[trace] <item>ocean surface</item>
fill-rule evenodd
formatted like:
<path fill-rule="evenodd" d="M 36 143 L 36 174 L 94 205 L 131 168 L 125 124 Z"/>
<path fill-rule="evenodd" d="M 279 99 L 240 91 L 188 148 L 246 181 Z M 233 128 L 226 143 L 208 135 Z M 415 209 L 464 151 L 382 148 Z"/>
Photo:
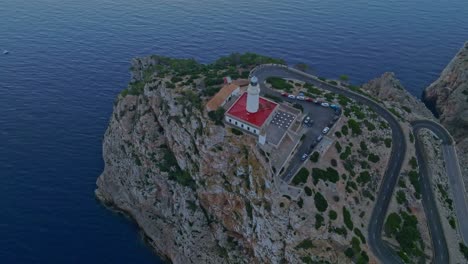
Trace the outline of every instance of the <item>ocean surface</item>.
<path fill-rule="evenodd" d="M 95 181 L 103 169 L 101 143 L 112 109 L 113 100 L 129 79 L 129 62 L 132 57 L 153 54 L 180 57 L 192 57 L 204 62 L 211 62 L 220 56 L 235 52 L 251 51 L 285 59 L 292 64 L 303 62 L 309 64 L 320 76 L 331 77 L 347 74 L 355 84 L 364 82 L 387 71 L 394 71 L 411 93 L 419 96 L 423 88 L 432 83 L 468 37 L 468 2 L 464 0 L 392 0 L 382 1 L 356 0 L 352 1 L 334 0 L 289 1 L 243 0 L 232 1 L 198 0 L 35 0 L 2 0 L 0 4 L 0 51 L 9 49 L 10 55 L 0 55 L 0 263 L 157 263 L 161 262 L 142 241 L 136 226 L 129 220 L 104 208 L 94 198 Z"/>

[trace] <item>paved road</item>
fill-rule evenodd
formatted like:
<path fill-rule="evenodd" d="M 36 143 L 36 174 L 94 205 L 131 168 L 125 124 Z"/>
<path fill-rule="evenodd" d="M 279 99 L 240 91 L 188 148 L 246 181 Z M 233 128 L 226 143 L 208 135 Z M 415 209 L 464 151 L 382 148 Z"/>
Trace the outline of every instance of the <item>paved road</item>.
<path fill-rule="evenodd" d="M 404 263 L 395 253 L 381 238 L 382 230 L 386 214 L 402 165 L 406 151 L 406 141 L 401 127 L 398 121 L 391 113 L 374 101 L 362 95 L 323 82 L 310 75 L 285 67 L 269 65 L 264 65 L 255 69 L 252 74 L 263 79 L 272 76 L 295 79 L 309 83 L 331 92 L 344 95 L 360 103 L 365 104 L 371 108 L 389 123 L 389 125 L 392 130 L 392 148 L 388 166 L 385 172 L 371 217 L 369 227 L 369 244 L 376 257 L 381 261 L 385 263 Z"/>
<path fill-rule="evenodd" d="M 440 125 L 431 121 L 423 120 L 412 122 L 412 124 L 416 141 L 416 148 L 418 161 L 420 168 L 420 172 L 423 189 L 427 189 L 428 194 L 430 193 L 432 199 L 424 206 L 426 211 L 429 210 L 434 210 L 438 215 L 436 206 L 431 187 L 431 179 L 427 164 L 429 162 L 424 155 L 424 150 L 421 143 L 418 139 L 418 132 L 422 129 L 429 129 L 442 140 L 442 148 L 446 171 L 451 191 L 453 195 L 456 213 L 458 221 L 458 229 L 464 243 L 468 242 L 468 220 L 468 206 L 465 194 L 465 189 L 463 180 L 459 165 L 455 148 L 453 144 L 453 140 L 447 131 Z M 442 230 L 431 235 L 434 243 L 443 243 L 444 238 Z M 440 218 L 437 217 L 438 223 L 434 223 L 437 228 L 441 229 Z M 429 220 L 431 212 L 426 212 Z M 444 250 L 447 250 L 446 245 Z M 439 245 L 438 247 L 444 247 Z"/>

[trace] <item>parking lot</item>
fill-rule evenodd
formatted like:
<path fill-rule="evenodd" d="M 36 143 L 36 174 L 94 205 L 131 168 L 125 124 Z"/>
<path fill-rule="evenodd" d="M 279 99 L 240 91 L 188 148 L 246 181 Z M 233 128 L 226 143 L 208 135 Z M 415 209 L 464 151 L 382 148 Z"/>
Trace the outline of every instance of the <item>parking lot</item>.
<path fill-rule="evenodd" d="M 304 161 L 300 158 L 306 153 L 309 155 L 314 151 L 314 147 L 318 144 L 317 139 L 322 134 L 322 130 L 326 127 L 332 127 L 338 117 L 333 109 L 329 107 L 325 107 L 311 102 L 296 100 L 292 99 L 294 102 L 302 105 L 304 109 L 304 116 L 309 116 L 311 121 L 313 120 L 313 125 L 306 125 L 302 122 L 303 129 L 305 130 L 305 137 L 291 159 L 288 166 L 284 171 L 282 178 L 287 182 L 289 182 L 301 166 Z"/>

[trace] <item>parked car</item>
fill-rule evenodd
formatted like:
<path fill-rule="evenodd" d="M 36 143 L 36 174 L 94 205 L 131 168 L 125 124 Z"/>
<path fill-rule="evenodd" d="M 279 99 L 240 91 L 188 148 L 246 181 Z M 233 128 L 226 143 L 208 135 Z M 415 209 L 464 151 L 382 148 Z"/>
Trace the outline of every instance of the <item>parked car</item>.
<path fill-rule="evenodd" d="M 299 100 L 305 100 L 306 99 L 305 96 L 301 95 L 298 95 L 296 98 Z"/>
<path fill-rule="evenodd" d="M 315 100 L 314 103 L 318 105 L 320 105 L 322 102 L 319 100 Z"/>
<path fill-rule="evenodd" d="M 294 95 L 289 94 L 288 97 L 288 98 L 295 99 L 296 99 L 296 96 Z"/>
<path fill-rule="evenodd" d="M 301 156 L 301 161 L 305 161 L 308 157 L 308 155 L 309 154 L 305 153 Z"/>
<path fill-rule="evenodd" d="M 321 102 L 321 106 L 325 107 L 329 107 L 330 106 L 329 103 L 324 103 L 326 102 L 322 103 Z"/>
<path fill-rule="evenodd" d="M 288 93 L 284 92 L 280 94 L 283 95 L 281 96 L 288 97 Z"/>
<path fill-rule="evenodd" d="M 323 135 L 319 135 L 317 138 L 317 142 L 319 142 L 323 139 Z"/>
<path fill-rule="evenodd" d="M 327 134 L 330 129 L 329 127 L 325 127 L 322 131 L 323 134 Z"/>
<path fill-rule="evenodd" d="M 339 119 L 339 115 L 335 115 L 333 118 L 333 122 L 334 120 L 335 122 Z"/>
<path fill-rule="evenodd" d="M 313 102 L 313 98 L 307 97 L 306 96 L 305 101 L 312 102 Z"/>
<path fill-rule="evenodd" d="M 317 142 L 317 141 L 314 140 L 311 144 L 310 147 L 310 149 L 312 149 L 316 146 Z"/>
<path fill-rule="evenodd" d="M 341 108 L 340 107 L 339 105 L 331 104 L 330 107 L 331 108 L 335 110 L 335 111 Z"/>

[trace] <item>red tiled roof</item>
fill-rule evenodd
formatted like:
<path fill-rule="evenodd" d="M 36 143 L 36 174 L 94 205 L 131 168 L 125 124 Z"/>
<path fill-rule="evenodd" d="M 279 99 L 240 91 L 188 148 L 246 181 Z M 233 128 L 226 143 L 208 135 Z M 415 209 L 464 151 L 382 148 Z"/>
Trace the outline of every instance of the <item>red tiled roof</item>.
<path fill-rule="evenodd" d="M 262 97 L 260 97 L 259 104 L 259 108 L 258 112 L 254 113 L 250 113 L 246 111 L 247 97 L 247 92 L 245 92 L 232 106 L 228 111 L 227 114 L 237 119 L 259 128 L 262 126 L 277 106 L 278 104 Z"/>
<path fill-rule="evenodd" d="M 239 86 L 235 84 L 228 84 L 230 85 L 226 85 L 214 96 L 213 96 L 206 106 L 208 111 L 212 111 L 217 110 L 226 99 L 236 90 Z"/>

